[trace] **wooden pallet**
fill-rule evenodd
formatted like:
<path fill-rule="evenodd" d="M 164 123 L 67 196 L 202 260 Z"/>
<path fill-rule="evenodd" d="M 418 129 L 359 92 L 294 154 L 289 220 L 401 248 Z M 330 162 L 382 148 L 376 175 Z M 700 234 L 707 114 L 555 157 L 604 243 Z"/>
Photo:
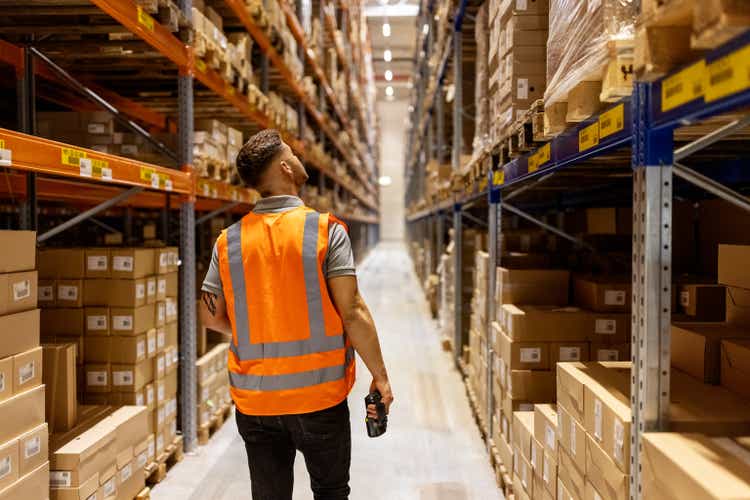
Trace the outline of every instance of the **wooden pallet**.
<path fill-rule="evenodd" d="M 211 416 L 210 422 L 201 426 L 198 430 L 198 441 L 199 445 L 206 445 L 213 436 L 223 425 L 231 415 L 232 405 L 230 404 L 225 404 Z"/>
<path fill-rule="evenodd" d="M 492 438 L 490 441 L 490 460 L 494 470 L 497 484 L 503 491 L 506 498 L 510 498 L 513 492 L 512 477 L 512 471 L 503 462 Z"/>
<path fill-rule="evenodd" d="M 144 473 L 146 477 L 146 483 L 152 486 L 159 483 L 165 479 L 169 470 L 175 465 L 183 460 L 184 456 L 183 441 L 183 436 L 177 436 L 170 445 L 166 446 L 164 451 L 157 458 L 155 462 L 147 465 L 144 469 Z"/>
<path fill-rule="evenodd" d="M 150 496 L 151 490 L 148 486 L 144 488 L 135 496 L 134 500 L 150 500 Z"/>

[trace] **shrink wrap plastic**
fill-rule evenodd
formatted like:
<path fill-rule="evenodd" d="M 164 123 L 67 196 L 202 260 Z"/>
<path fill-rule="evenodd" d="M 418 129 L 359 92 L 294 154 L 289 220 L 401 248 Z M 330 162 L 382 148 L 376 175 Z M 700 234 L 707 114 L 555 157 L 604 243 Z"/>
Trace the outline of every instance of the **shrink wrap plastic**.
<path fill-rule="evenodd" d="M 581 82 L 601 80 L 610 59 L 612 42 L 620 40 L 632 40 L 634 36 L 634 24 L 637 13 L 637 0 L 549 0 L 549 32 L 547 46 L 547 85 L 545 96 L 545 105 L 566 101 L 568 92 Z"/>

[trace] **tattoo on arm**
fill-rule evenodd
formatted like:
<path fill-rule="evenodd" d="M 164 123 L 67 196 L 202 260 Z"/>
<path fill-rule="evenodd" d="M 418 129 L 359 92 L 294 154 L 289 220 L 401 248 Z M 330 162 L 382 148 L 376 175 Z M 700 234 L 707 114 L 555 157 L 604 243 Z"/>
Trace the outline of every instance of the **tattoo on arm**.
<path fill-rule="evenodd" d="M 217 295 L 209 292 L 203 291 L 202 294 L 202 299 L 208 310 L 212 316 L 216 316 L 216 307 L 215 300 L 217 299 Z"/>

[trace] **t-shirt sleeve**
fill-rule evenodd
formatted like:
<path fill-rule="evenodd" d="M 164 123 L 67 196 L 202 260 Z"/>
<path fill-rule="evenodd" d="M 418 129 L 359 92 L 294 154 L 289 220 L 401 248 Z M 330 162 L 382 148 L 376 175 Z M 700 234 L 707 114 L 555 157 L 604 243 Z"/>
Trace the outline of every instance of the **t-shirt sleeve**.
<path fill-rule="evenodd" d="M 349 275 L 356 275 L 356 271 L 351 243 L 348 234 L 342 225 L 334 222 L 330 224 L 329 231 L 329 238 L 327 254 L 323 271 L 326 278 Z"/>
<path fill-rule="evenodd" d="M 218 249 L 216 244 L 214 244 L 210 265 L 203 282 L 201 290 L 217 295 L 219 297 L 223 297 L 223 291 L 219 268 Z"/>

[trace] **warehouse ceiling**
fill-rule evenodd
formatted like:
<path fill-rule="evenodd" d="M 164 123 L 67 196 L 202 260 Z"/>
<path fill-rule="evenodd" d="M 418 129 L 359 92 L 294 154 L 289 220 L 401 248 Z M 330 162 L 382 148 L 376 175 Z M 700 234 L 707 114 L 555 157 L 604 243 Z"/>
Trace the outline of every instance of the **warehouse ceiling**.
<path fill-rule="evenodd" d="M 391 86 L 394 91 L 393 99 L 408 100 L 411 92 L 410 81 L 413 75 L 414 61 L 414 48 L 416 37 L 416 25 L 419 2 L 412 0 L 369 0 L 366 4 L 366 14 L 368 18 L 368 27 L 372 42 L 373 56 L 373 63 L 377 86 L 379 99 L 386 99 L 386 87 Z M 390 27 L 390 36 L 384 36 L 382 25 L 387 22 Z M 384 61 L 384 52 L 390 49 L 392 58 L 390 62 Z M 391 82 L 386 81 L 385 74 L 388 69 L 393 73 Z"/>

